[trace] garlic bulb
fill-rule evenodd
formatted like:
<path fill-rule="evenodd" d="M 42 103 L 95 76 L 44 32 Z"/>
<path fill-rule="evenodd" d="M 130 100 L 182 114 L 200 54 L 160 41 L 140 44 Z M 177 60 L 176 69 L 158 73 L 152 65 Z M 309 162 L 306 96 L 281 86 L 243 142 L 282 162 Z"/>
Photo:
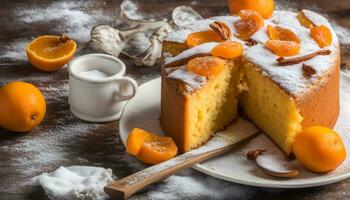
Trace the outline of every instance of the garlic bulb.
<path fill-rule="evenodd" d="M 125 45 L 125 40 L 118 30 L 106 25 L 101 25 L 94 27 L 91 31 L 91 39 L 89 43 L 90 46 L 95 50 L 102 53 L 105 53 L 118 57 Z"/>
<path fill-rule="evenodd" d="M 109 54 L 118 57 L 128 41 L 132 36 L 138 33 L 152 30 L 156 30 L 165 25 L 169 25 L 165 22 L 154 22 L 146 23 L 142 22 L 144 23 L 140 23 L 135 27 L 125 31 L 121 31 L 107 25 L 100 25 L 93 28 L 91 32 L 91 39 L 89 43 L 90 47 L 96 51 Z"/>

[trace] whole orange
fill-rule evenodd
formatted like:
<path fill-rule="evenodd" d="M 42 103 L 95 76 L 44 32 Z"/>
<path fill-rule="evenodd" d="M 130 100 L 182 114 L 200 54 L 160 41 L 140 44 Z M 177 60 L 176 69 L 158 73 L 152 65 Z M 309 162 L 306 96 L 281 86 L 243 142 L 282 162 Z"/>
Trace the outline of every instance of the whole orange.
<path fill-rule="evenodd" d="M 274 1 L 272 0 L 229 0 L 228 3 L 229 9 L 231 14 L 236 15 L 242 10 L 245 9 L 253 10 L 261 14 L 262 17 L 266 19 L 270 18 L 273 14 L 274 8 Z"/>
<path fill-rule="evenodd" d="M 23 82 L 11 82 L 0 89 L 0 126 L 8 130 L 16 132 L 25 132 L 29 131 L 39 124 L 42 120 L 46 112 L 46 104 L 45 99 L 42 93 L 36 87 L 31 84 Z"/>
<path fill-rule="evenodd" d="M 307 169 L 311 171 L 321 173 L 330 171 L 336 168 L 345 160 L 346 156 L 346 150 L 344 146 L 343 142 L 340 136 L 336 132 L 329 128 L 320 126 L 312 126 L 304 129 L 298 134 L 294 143 L 294 153 L 296 157 L 303 165 Z"/>

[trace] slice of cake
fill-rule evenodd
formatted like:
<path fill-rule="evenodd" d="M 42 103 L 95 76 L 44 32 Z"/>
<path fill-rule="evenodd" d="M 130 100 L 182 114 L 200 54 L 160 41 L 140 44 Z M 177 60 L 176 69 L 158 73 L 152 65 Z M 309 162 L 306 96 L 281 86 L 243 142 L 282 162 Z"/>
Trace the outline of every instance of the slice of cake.
<path fill-rule="evenodd" d="M 339 45 L 336 35 L 325 18 L 311 11 L 304 10 L 298 14 L 286 11 L 275 11 L 271 18 L 262 22 L 254 13 L 246 12 L 239 16 L 233 16 L 215 17 L 199 21 L 182 27 L 168 35 L 163 45 L 164 64 L 162 68 L 161 105 L 161 116 L 160 121 L 165 134 L 171 136 L 177 144 L 180 152 L 185 152 L 198 147 L 207 142 L 214 133 L 223 129 L 238 116 L 237 107 L 242 107 L 243 115 L 248 118 L 255 124 L 289 156 L 292 152 L 292 147 L 295 137 L 303 127 L 314 125 L 333 127 L 337 119 L 339 111 Z M 213 53 L 213 49 L 225 41 L 234 41 L 243 45 L 244 53 L 240 56 L 230 57 L 226 51 L 221 54 Z M 205 59 L 214 55 L 225 62 L 219 71 L 215 69 L 222 62 L 216 60 L 213 68 L 207 66 Z M 250 20 L 249 23 L 255 25 L 255 30 L 245 28 L 244 20 Z M 215 71 L 214 76 L 209 76 L 206 72 Z M 323 29 L 315 35 L 311 34 L 317 29 Z M 213 36 L 212 31 L 218 34 L 218 38 Z M 191 62 L 195 59 L 202 60 L 199 62 Z"/>

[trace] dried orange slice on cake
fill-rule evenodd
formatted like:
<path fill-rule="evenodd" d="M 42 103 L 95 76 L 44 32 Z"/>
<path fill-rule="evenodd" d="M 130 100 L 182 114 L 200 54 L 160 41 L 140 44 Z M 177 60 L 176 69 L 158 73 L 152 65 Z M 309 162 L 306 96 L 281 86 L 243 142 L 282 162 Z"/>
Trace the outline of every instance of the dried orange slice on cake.
<path fill-rule="evenodd" d="M 187 38 L 186 41 L 187 46 L 191 48 L 204 43 L 211 42 L 219 42 L 223 41 L 216 32 L 212 30 L 208 30 L 208 31 L 195 32 L 190 34 Z"/>
<path fill-rule="evenodd" d="M 233 59 L 242 55 L 244 50 L 243 46 L 241 43 L 232 41 L 227 41 L 217 45 L 211 50 L 211 54 L 214 56 L 222 58 L 231 59 Z"/>
<path fill-rule="evenodd" d="M 225 65 L 226 62 L 222 59 L 217 57 L 211 56 L 206 56 L 204 57 L 198 57 L 193 59 L 188 62 L 187 67 L 187 68 L 189 71 L 199 75 L 204 76 L 208 79 L 212 78 L 216 76 L 221 73 L 224 69 Z"/>
<path fill-rule="evenodd" d="M 300 44 L 293 41 L 272 40 L 271 40 L 269 40 L 265 43 L 265 47 L 272 51 L 275 55 L 280 56 L 292 56 L 297 55 L 300 51 L 301 46 Z"/>
<path fill-rule="evenodd" d="M 238 16 L 242 19 L 234 23 L 234 26 L 237 32 L 236 37 L 237 37 L 243 40 L 247 40 L 256 32 L 261 28 L 264 26 L 264 20 L 262 16 L 257 12 L 253 10 L 241 10 L 238 14 Z"/>
<path fill-rule="evenodd" d="M 329 28 L 323 25 L 319 26 L 315 26 L 311 28 L 310 33 L 311 37 L 316 41 L 320 48 L 327 47 L 325 46 L 330 46 L 332 43 L 332 34 Z"/>
<path fill-rule="evenodd" d="M 70 39 L 66 35 L 58 36 L 49 35 L 46 35 L 38 37 L 28 44 L 27 49 L 26 47 L 27 56 L 31 64 L 37 68 L 44 71 L 55 71 L 62 68 L 66 64 L 71 60 L 75 53 L 77 48 L 76 42 Z"/>

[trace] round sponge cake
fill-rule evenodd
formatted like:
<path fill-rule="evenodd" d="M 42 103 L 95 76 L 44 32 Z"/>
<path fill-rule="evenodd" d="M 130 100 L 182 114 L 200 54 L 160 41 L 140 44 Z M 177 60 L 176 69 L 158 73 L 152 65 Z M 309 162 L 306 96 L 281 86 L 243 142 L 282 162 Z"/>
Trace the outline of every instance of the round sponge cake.
<path fill-rule="evenodd" d="M 188 71 L 185 63 L 195 57 L 210 55 L 211 50 L 218 42 L 209 42 L 190 48 L 186 44 L 186 39 L 188 35 L 194 32 L 210 30 L 209 25 L 215 21 L 219 21 L 226 24 L 235 36 L 236 31 L 233 24 L 241 18 L 237 16 L 229 16 L 215 17 L 198 21 L 180 28 L 169 34 L 163 43 L 163 50 L 164 64 L 162 68 L 161 105 L 161 124 L 164 132 L 175 140 L 181 152 L 185 152 L 198 147 L 207 142 L 214 133 L 223 129 L 238 117 L 237 107 L 241 107 L 244 115 L 255 124 L 281 148 L 286 155 L 292 154 L 292 147 L 295 137 L 303 127 L 314 125 L 333 127 L 336 122 L 339 112 L 339 68 L 340 56 L 338 39 L 327 19 L 318 14 L 308 10 L 304 10 L 300 12 L 314 24 L 327 26 L 332 32 L 332 43 L 329 47 L 320 48 L 316 42 L 310 37 L 310 30 L 302 25 L 298 19 L 298 13 L 286 11 L 275 11 L 273 16 L 264 22 L 264 26 L 252 36 L 250 41 L 244 41 L 234 37 L 229 39 L 241 43 L 245 50 L 241 57 L 226 61 L 226 68 L 216 77 L 210 80 Z M 318 51 L 329 51 L 329 55 L 319 55 L 301 62 L 283 66 L 277 64 L 277 56 L 264 47 L 264 43 L 269 39 L 266 29 L 268 25 L 291 29 L 301 39 L 301 49 L 298 57 L 308 55 Z M 303 69 L 304 65 L 310 66 L 316 71 L 312 75 L 306 76 Z"/>

